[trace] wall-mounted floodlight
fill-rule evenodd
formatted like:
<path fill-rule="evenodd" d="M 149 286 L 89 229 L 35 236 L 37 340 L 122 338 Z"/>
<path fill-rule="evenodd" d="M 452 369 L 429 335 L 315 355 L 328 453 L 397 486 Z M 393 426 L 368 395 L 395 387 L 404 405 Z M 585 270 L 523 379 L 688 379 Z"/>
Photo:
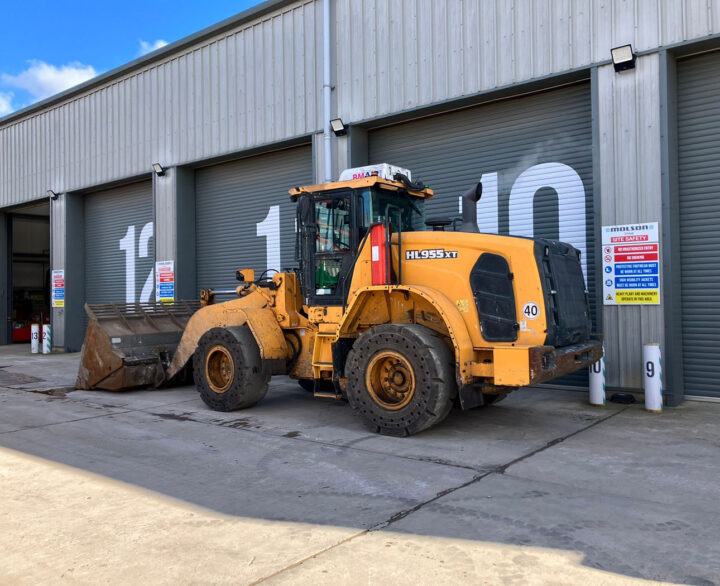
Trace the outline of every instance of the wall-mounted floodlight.
<path fill-rule="evenodd" d="M 334 133 L 337 137 L 347 135 L 347 127 L 339 117 L 330 121 L 331 128 Z"/>
<path fill-rule="evenodd" d="M 59 198 L 59 194 L 54 192 L 52 189 L 48 189 L 47 192 L 46 191 L 48 197 L 52 200 L 56 200 Z"/>
<path fill-rule="evenodd" d="M 159 163 L 153 163 L 152 166 L 153 170 L 158 177 L 163 176 L 165 173 L 165 168 Z"/>
<path fill-rule="evenodd" d="M 628 44 L 611 49 L 612 61 L 616 72 L 627 70 L 635 67 L 636 56 L 632 48 L 632 44 Z"/>

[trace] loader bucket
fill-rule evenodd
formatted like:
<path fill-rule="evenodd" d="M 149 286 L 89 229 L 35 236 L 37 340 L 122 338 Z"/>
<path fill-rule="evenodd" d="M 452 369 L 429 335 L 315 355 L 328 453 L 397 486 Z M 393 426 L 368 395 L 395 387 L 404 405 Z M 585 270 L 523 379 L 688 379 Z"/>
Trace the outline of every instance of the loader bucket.
<path fill-rule="evenodd" d="M 139 303 L 84 306 L 89 319 L 82 350 L 76 388 L 85 390 L 96 389 L 116 391 L 142 387 L 158 387 L 166 382 L 166 370 L 179 343 L 188 320 L 200 308 L 200 301 L 179 301 L 172 303 Z"/>

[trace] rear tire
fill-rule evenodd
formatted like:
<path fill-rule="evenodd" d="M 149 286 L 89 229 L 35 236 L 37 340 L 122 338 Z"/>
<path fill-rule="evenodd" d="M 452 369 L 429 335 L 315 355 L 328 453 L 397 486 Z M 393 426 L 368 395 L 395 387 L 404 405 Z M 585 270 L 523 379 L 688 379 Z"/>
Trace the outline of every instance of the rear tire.
<path fill-rule="evenodd" d="M 454 357 L 442 336 L 423 326 L 412 324 L 387 324 L 374 327 L 361 335 L 354 344 L 348 356 L 345 371 L 347 382 L 346 390 L 349 403 L 370 429 L 385 435 L 400 436 L 413 435 L 442 421 L 452 409 L 452 400 L 457 393 Z"/>
<path fill-rule="evenodd" d="M 229 411 L 247 408 L 255 405 L 266 395 L 270 378 L 270 369 L 263 364 L 258 346 L 250 329 L 246 326 L 223 328 L 213 328 L 203 335 L 193 356 L 193 373 L 195 384 L 204 403 L 215 411 Z"/>

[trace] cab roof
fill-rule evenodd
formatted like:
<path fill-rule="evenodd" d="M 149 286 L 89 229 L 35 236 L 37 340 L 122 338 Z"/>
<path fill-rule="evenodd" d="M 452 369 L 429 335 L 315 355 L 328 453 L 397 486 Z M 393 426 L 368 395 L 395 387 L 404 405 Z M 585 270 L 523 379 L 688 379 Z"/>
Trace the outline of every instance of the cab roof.
<path fill-rule="evenodd" d="M 375 175 L 351 180 L 340 181 L 301 187 L 295 187 L 289 190 L 290 196 L 298 196 L 303 193 L 316 194 L 326 191 L 330 191 L 340 189 L 355 189 L 375 186 L 379 186 L 389 190 L 403 191 L 411 195 L 425 199 L 431 198 L 434 194 L 433 190 L 427 187 L 421 190 L 417 190 L 409 188 L 402 182 L 388 180 Z"/>

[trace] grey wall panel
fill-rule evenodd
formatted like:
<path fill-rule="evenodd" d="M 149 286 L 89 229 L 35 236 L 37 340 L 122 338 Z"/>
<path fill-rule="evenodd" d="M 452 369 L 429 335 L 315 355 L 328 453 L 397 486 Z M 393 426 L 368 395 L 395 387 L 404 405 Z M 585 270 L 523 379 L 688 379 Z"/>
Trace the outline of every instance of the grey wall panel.
<path fill-rule="evenodd" d="M 459 196 L 483 177 L 484 193 L 478 208 L 478 220 L 482 231 L 529 236 L 540 236 L 567 241 L 582 250 L 591 296 L 591 304 L 595 306 L 594 237 L 591 108 L 589 83 L 584 82 L 567 87 L 462 110 L 374 130 L 368 133 L 370 163 L 386 162 L 410 168 L 415 180 L 419 179 L 436 190 L 436 195 L 427 205 L 427 217 L 457 217 L 459 213 Z M 583 377 L 576 377 L 576 382 L 583 383 Z"/>
<path fill-rule="evenodd" d="M 57 192 L 73 191 L 143 174 L 156 160 L 167 166 L 204 159 L 311 133 L 318 128 L 321 70 L 320 1 L 305 1 L 293 3 L 176 53 L 172 53 L 116 79 L 21 118 L 0 125 L 0 207 L 38 198 L 51 188 Z"/>
<path fill-rule="evenodd" d="M 10 303 L 11 277 L 10 272 L 11 262 L 10 257 L 11 253 L 10 240 L 11 236 L 10 221 L 8 214 L 0 212 L 0 344 L 6 344 L 11 343 L 12 337 L 10 315 Z"/>
<path fill-rule="evenodd" d="M 240 268 L 254 268 L 258 277 L 266 268 L 281 270 L 294 264 L 295 244 L 294 220 L 296 206 L 289 199 L 288 188 L 312 183 L 312 151 L 310 146 L 302 146 L 199 169 L 195 171 L 196 193 L 196 221 L 197 289 L 206 288 L 230 288 L 236 286 L 235 271 Z"/>
<path fill-rule="evenodd" d="M 195 299 L 197 295 L 195 291 L 195 272 L 196 268 L 195 251 L 195 190 L 194 169 L 186 167 L 175 167 L 167 169 L 162 177 L 153 176 L 155 244 L 156 257 L 158 261 L 174 260 L 175 264 L 175 291 L 176 299 Z"/>
<path fill-rule="evenodd" d="M 66 294 L 67 290 L 66 243 L 65 244 L 66 233 L 68 193 L 55 200 L 50 200 L 50 230 L 51 240 L 50 244 L 51 260 L 51 269 L 66 270 Z M 52 318 L 52 338 L 53 346 L 61 348 L 65 346 L 66 340 L 65 308 L 51 308 Z"/>
<path fill-rule="evenodd" d="M 177 193 L 178 187 L 178 168 L 167 168 L 162 176 L 158 176 L 153 172 L 152 181 L 154 205 L 155 248 L 157 260 L 161 261 L 177 259 L 176 250 L 177 236 L 176 232 L 178 209 Z M 191 179 L 191 184 L 195 182 Z"/>
<path fill-rule="evenodd" d="M 683 362 L 686 394 L 720 396 L 720 334 L 720 297 L 716 294 L 720 280 L 720 151 L 720 51 L 679 61 L 677 67 L 678 164 L 679 190 L 681 283 L 682 298 Z"/>
<path fill-rule="evenodd" d="M 176 282 L 176 299 L 196 299 L 196 255 L 195 180 L 194 169 L 181 167 L 175 169 L 175 202 L 176 212 L 174 232 L 175 236 Z"/>
<path fill-rule="evenodd" d="M 661 186 L 659 66 L 658 53 L 638 57 L 635 70 L 616 74 L 612 65 L 599 67 L 597 77 L 598 126 L 599 156 L 598 165 L 602 194 L 601 209 L 601 225 L 614 225 L 661 220 Z M 602 309 L 607 360 L 606 380 L 609 387 L 642 389 L 642 375 L 642 344 L 663 341 L 664 318 L 662 305 L 640 306 L 606 306 Z"/>
<path fill-rule="evenodd" d="M 154 238 L 152 184 L 149 180 L 86 195 L 84 203 L 85 266 L 85 298 L 88 304 L 100 304 L 114 302 L 154 301 Z"/>
<path fill-rule="evenodd" d="M 64 269 L 66 287 L 64 308 L 57 308 L 53 310 L 54 323 L 62 328 L 64 336 L 62 341 L 53 336 L 54 342 L 64 345 L 66 351 L 73 352 L 81 349 L 85 334 L 86 314 L 84 310 L 85 296 L 85 283 L 86 243 L 84 226 L 85 210 L 85 196 L 77 193 L 66 193 L 53 203 L 53 217 L 60 215 L 66 229 L 53 234 L 53 269 Z"/>

